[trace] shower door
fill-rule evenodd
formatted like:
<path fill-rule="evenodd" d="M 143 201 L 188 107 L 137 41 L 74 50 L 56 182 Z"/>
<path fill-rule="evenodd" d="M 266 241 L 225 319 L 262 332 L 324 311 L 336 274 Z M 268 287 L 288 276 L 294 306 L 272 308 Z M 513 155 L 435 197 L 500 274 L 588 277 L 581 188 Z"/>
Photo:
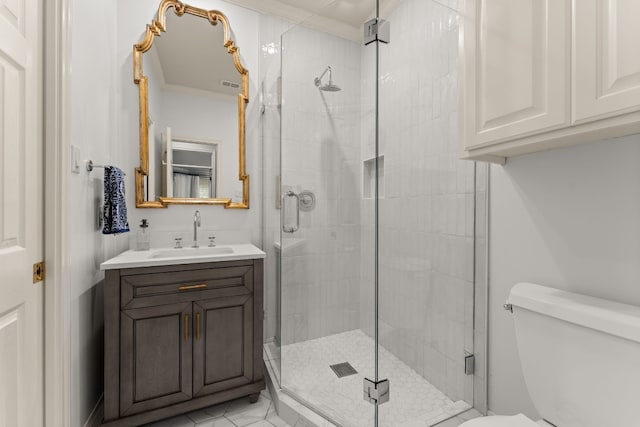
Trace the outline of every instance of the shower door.
<path fill-rule="evenodd" d="M 475 252 L 476 234 L 476 207 L 476 164 L 458 159 L 458 32 L 459 17 L 456 0 L 402 0 L 386 3 L 379 16 L 390 28 L 389 43 L 378 44 L 378 141 L 376 154 L 379 159 L 376 233 L 377 239 L 377 308 L 378 377 L 390 379 L 391 401 L 378 406 L 379 426 L 432 425 L 470 409 L 474 404 L 474 315 L 476 261 L 481 262 L 481 254 Z"/>
<path fill-rule="evenodd" d="M 373 0 L 357 34 L 321 27 L 317 15 L 283 33 L 281 40 L 280 180 L 279 187 L 280 232 L 278 245 L 279 328 L 274 341 L 280 360 L 280 385 L 286 393 L 337 425 L 353 427 L 434 425 L 474 406 L 474 378 L 473 371 L 474 329 L 476 172 L 474 163 L 457 160 L 457 51 L 458 17 L 452 0 L 445 5 L 429 0 L 398 0 L 381 11 Z M 348 2 L 341 0 L 330 3 L 320 16 L 340 15 Z"/>
<path fill-rule="evenodd" d="M 362 119 L 372 117 L 374 111 L 366 111 L 363 104 L 363 91 L 370 99 L 374 82 L 373 73 L 367 82 L 362 81 L 362 68 L 372 69 L 374 56 L 363 57 L 362 42 L 313 28 L 308 22 L 289 29 L 282 37 L 281 180 L 281 240 L 280 244 L 281 328 L 279 338 L 281 346 L 281 384 L 286 393 L 342 426 L 373 426 L 375 406 L 363 401 L 363 378 L 374 376 L 375 341 L 361 324 L 370 323 L 373 315 L 370 284 L 363 281 L 363 246 L 373 241 L 372 230 L 363 230 L 364 209 L 372 209 L 372 205 L 363 203 L 361 159 L 361 141 L 364 135 L 370 139 L 374 130 L 365 126 Z M 369 212 L 366 221 L 373 221 L 373 215 Z M 373 263 L 367 260 L 367 268 Z"/>

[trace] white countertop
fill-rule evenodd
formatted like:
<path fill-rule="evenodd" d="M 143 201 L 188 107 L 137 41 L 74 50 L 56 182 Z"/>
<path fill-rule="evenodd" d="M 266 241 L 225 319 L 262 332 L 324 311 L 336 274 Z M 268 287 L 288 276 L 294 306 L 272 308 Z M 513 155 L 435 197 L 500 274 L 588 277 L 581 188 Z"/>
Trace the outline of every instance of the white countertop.
<path fill-rule="evenodd" d="M 128 250 L 104 262 L 100 266 L 101 270 L 158 266 L 201 263 L 265 258 L 266 254 L 261 250 L 252 244 L 234 244 L 230 245 L 220 245 L 213 248 L 205 246 L 198 248 L 190 248 L 186 247 L 181 249 L 169 248 L 156 248 L 146 251 L 138 251 Z"/>

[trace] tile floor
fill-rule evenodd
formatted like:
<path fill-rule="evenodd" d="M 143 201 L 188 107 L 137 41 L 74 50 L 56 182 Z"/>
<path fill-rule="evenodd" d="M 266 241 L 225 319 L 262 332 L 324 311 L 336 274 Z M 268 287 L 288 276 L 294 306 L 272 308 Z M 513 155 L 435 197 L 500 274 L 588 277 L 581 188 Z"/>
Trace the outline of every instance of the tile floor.
<path fill-rule="evenodd" d="M 283 386 L 302 400 L 309 403 L 322 413 L 346 427 L 370 427 L 373 423 L 373 406 L 364 401 L 362 394 L 363 378 L 374 374 L 374 341 L 359 329 L 347 332 L 285 346 L 281 348 L 282 371 L 281 373 Z M 415 371 L 381 346 L 379 355 L 381 377 L 390 379 L 391 386 L 391 400 L 380 407 L 380 427 L 425 427 L 434 425 L 471 408 L 469 404 L 463 401 L 454 402 Z M 357 370 L 359 374 L 338 378 L 328 366 L 347 361 Z"/>
<path fill-rule="evenodd" d="M 259 427 L 285 427 L 290 426 L 277 416 L 268 390 L 263 390 L 257 403 L 251 404 L 246 397 L 227 402 L 168 419 L 145 425 L 145 427 Z"/>
<path fill-rule="evenodd" d="M 287 362 L 289 377 L 288 388 L 304 399 L 313 402 L 316 407 L 345 426 L 368 427 L 373 426 L 373 413 L 370 405 L 361 400 L 363 374 L 373 370 L 373 356 L 371 339 L 361 331 L 356 330 L 340 334 L 286 346 L 282 350 Z M 380 354 L 381 372 L 394 372 L 389 376 L 392 382 L 392 400 L 380 408 L 381 427 L 455 427 L 467 420 L 482 415 L 473 409 L 462 412 L 471 407 L 464 401 L 453 402 L 418 374 L 383 348 Z M 263 390 L 257 403 L 251 405 L 246 397 L 150 424 L 144 427 L 284 427 L 291 426 L 278 416 L 268 390 Z M 337 378 L 328 365 L 348 361 L 360 372 L 349 377 Z M 271 359 L 281 355 L 267 351 Z M 340 387 L 337 393 L 329 392 L 334 387 Z M 308 422 L 300 425 L 309 426 Z"/>

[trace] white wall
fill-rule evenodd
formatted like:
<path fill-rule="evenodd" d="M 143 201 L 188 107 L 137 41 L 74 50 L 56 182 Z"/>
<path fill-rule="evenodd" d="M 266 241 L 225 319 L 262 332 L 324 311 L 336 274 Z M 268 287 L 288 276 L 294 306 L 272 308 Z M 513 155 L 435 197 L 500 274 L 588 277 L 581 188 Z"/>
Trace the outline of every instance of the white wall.
<path fill-rule="evenodd" d="M 640 306 L 640 166 L 640 134 L 628 137 L 569 148 L 511 158 L 505 166 L 492 166 L 490 185 L 490 218 L 489 379 L 489 406 L 492 411 L 503 414 L 523 412 L 534 419 L 537 415 L 525 388 L 516 346 L 512 317 L 502 307 L 512 286 L 521 281 L 528 281 L 556 288 Z"/>
<path fill-rule="evenodd" d="M 129 247 L 126 235 L 113 237 L 102 235 L 96 224 L 103 193 L 103 169 L 96 169 L 89 174 L 83 167 L 78 175 L 71 175 L 71 219 L 73 225 L 71 239 L 71 323 L 72 409 L 71 418 L 73 427 L 83 425 L 102 393 L 103 345 L 103 293 L 102 280 L 104 276 L 99 270 L 99 263 Z M 115 164 L 125 169 L 129 163 L 118 145 L 116 108 L 118 96 L 118 88 L 114 60 L 114 41 L 117 31 L 116 11 L 109 3 L 97 1 L 71 0 L 71 143 L 80 148 L 81 159 L 91 159 L 97 164 Z"/>

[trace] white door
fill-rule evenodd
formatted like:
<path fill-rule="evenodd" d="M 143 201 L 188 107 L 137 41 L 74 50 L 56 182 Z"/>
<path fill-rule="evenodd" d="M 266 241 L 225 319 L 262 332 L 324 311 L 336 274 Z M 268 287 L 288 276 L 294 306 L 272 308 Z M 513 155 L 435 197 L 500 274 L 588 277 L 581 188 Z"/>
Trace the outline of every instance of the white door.
<path fill-rule="evenodd" d="M 574 71 L 575 88 L 574 93 L 574 123 L 581 123 L 640 110 L 640 0 L 581 0 L 575 2 Z"/>
<path fill-rule="evenodd" d="M 43 427 L 43 284 L 33 284 L 33 264 L 43 259 L 43 175 L 42 94 L 43 90 L 42 67 L 42 0 L 0 0 L 0 427 Z"/>

